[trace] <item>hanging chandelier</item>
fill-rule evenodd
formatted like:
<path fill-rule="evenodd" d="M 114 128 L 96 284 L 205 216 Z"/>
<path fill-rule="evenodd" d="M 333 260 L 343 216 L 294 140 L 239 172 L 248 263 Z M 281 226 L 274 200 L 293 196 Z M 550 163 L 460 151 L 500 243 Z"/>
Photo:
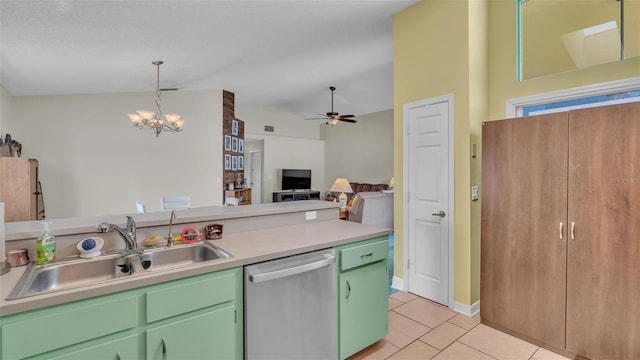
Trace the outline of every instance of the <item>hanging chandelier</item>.
<path fill-rule="evenodd" d="M 180 115 L 174 114 L 163 114 L 160 106 L 161 100 L 161 93 L 159 80 L 160 72 L 160 67 L 163 63 L 163 61 L 153 61 L 152 63 L 157 66 L 157 77 L 156 100 L 157 112 L 146 110 L 137 110 L 135 114 L 127 114 L 135 127 L 142 129 L 144 128 L 153 130 L 157 138 L 162 131 L 178 132 L 182 131 L 182 127 L 184 122 Z M 162 120 L 163 115 L 166 120 Z"/>

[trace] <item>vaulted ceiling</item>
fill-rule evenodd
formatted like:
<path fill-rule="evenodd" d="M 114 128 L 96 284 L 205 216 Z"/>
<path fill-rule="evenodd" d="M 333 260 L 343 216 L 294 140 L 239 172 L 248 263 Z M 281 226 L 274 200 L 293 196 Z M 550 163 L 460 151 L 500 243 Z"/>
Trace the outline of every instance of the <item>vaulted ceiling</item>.
<path fill-rule="evenodd" d="M 335 111 L 360 115 L 393 108 L 393 65 L 392 16 L 418 0 L 253 0 L 218 1 L 192 0 L 101 0 L 97 1 L 69 0 L 40 1 L 4 0 L 0 2 L 0 82 L 5 89 L 15 96 L 155 91 L 156 69 L 152 60 L 164 60 L 160 73 L 160 87 L 187 90 L 223 89 L 236 93 L 236 106 L 250 108 L 279 107 L 306 118 L 330 110 L 330 85 L 336 86 Z"/>

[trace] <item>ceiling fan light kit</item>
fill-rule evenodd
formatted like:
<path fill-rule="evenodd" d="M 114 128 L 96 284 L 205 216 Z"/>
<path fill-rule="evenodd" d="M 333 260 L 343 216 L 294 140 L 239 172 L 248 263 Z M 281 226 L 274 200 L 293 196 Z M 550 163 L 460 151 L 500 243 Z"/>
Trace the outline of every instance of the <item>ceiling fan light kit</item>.
<path fill-rule="evenodd" d="M 160 106 L 161 100 L 161 92 L 159 80 L 160 66 L 164 62 L 158 60 L 152 62 L 157 68 L 157 76 L 156 99 L 157 112 L 146 110 L 137 110 L 135 114 L 127 114 L 135 127 L 142 129 L 144 128 L 153 130 L 157 138 L 162 131 L 177 132 L 181 132 L 184 121 L 179 114 L 163 114 Z M 165 120 L 161 120 L 164 115 Z"/>
<path fill-rule="evenodd" d="M 334 111 L 334 100 L 333 96 L 336 89 L 334 86 L 330 86 L 329 88 L 331 92 L 331 111 L 326 113 L 326 116 L 321 118 L 310 118 L 304 120 L 310 120 L 327 119 L 326 124 L 332 126 L 341 121 L 352 123 L 356 123 L 356 120 L 352 119 L 355 115 L 349 114 L 351 115 L 341 115 L 337 112 Z M 322 113 L 318 115 L 325 116 Z"/>

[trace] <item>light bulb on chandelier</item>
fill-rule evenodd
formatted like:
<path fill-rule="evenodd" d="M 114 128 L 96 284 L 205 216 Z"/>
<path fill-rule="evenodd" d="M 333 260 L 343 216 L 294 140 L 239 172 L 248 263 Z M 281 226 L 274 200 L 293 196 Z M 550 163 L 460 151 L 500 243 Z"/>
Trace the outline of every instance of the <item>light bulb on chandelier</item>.
<path fill-rule="evenodd" d="M 159 80 L 160 66 L 164 61 L 153 61 L 152 63 L 157 66 L 157 77 L 156 100 L 157 112 L 146 110 L 137 110 L 135 114 L 127 114 L 135 127 L 154 130 L 157 138 L 162 131 L 177 132 L 181 132 L 184 121 L 179 114 L 162 114 L 160 103 L 161 103 L 161 93 Z M 162 120 L 163 115 L 166 121 Z"/>

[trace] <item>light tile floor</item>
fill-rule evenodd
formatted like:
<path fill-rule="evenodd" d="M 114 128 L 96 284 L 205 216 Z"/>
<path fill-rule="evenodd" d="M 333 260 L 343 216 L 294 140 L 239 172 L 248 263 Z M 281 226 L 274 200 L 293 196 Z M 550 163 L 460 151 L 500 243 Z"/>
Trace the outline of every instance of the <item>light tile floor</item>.
<path fill-rule="evenodd" d="M 380 359 L 403 360 L 452 359 L 496 359 L 567 360 L 567 358 L 481 324 L 479 316 L 470 317 L 454 312 L 447 308 L 412 294 L 404 292 L 396 292 L 389 296 L 389 333 L 385 338 L 349 358 L 349 360 L 369 360 Z"/>

